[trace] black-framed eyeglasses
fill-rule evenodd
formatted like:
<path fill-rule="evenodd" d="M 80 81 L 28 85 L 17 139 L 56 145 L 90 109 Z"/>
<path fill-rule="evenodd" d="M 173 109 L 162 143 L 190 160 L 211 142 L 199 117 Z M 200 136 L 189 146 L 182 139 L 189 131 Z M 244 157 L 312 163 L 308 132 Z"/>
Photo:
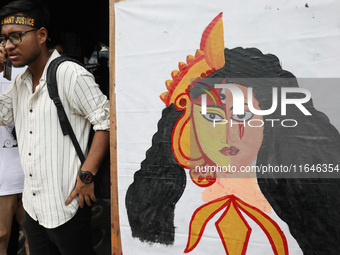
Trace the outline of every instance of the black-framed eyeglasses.
<path fill-rule="evenodd" d="M 22 41 L 22 36 L 29 32 L 38 30 L 38 28 L 36 28 L 34 29 L 22 32 L 14 33 L 10 34 L 9 36 L 5 36 L 1 35 L 0 38 L 0 47 L 5 47 L 7 42 L 7 40 L 11 40 L 10 41 L 13 45 L 17 45 L 21 43 Z"/>

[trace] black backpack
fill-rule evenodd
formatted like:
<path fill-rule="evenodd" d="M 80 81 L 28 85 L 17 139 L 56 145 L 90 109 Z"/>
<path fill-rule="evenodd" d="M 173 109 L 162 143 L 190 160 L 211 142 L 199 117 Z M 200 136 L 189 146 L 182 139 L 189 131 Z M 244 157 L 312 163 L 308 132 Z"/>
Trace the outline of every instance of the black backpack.
<path fill-rule="evenodd" d="M 85 159 L 84 153 L 82 151 L 74 133 L 71 125 L 66 114 L 58 93 L 58 89 L 57 85 L 56 74 L 58 66 L 65 61 L 71 61 L 83 66 L 83 64 L 76 60 L 69 57 L 62 56 L 53 60 L 50 64 L 47 71 L 47 86 L 50 98 L 52 99 L 57 108 L 57 112 L 60 123 L 64 136 L 69 135 L 75 148 L 82 165 L 84 163 Z M 110 199 L 110 152 L 105 157 L 95 177 L 94 183 L 95 187 L 95 194 L 97 198 L 106 199 Z M 91 128 L 89 142 L 90 147 L 95 131 Z"/>

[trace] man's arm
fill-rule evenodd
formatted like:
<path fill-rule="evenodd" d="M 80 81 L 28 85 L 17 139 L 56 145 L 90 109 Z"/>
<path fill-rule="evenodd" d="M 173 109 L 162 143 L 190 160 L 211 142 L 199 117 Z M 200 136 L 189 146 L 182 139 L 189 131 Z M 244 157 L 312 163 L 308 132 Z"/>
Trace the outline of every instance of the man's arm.
<path fill-rule="evenodd" d="M 101 163 L 109 150 L 109 131 L 103 131 L 99 130 L 95 132 L 95 133 L 90 150 L 82 167 L 81 168 L 82 171 L 90 171 L 94 175 L 96 175 L 101 164 Z M 79 205 L 82 209 L 84 206 L 84 201 L 91 207 L 91 200 L 95 202 L 96 198 L 94 192 L 94 184 L 93 182 L 89 184 L 84 184 L 80 179 L 78 175 L 75 188 L 70 195 L 66 201 L 66 205 L 70 204 L 73 199 L 79 194 Z"/>
<path fill-rule="evenodd" d="M 104 94 L 100 90 L 92 74 L 82 67 L 72 64 L 73 68 L 69 68 L 64 71 L 74 72 L 73 73 L 75 80 L 70 83 L 67 92 L 72 91 L 69 95 L 74 113 L 84 117 L 93 125 L 93 129 L 96 130 L 90 150 L 84 163 L 80 170 L 89 171 L 94 174 L 96 174 L 104 157 L 108 150 L 109 146 L 109 132 L 110 124 L 109 120 L 110 116 L 109 110 L 110 110 L 109 102 Z M 94 183 L 84 184 L 77 175 L 76 181 L 76 185 L 66 201 L 67 206 L 78 194 L 79 198 L 79 204 L 82 208 L 84 205 L 84 200 L 90 207 L 91 203 L 91 198 L 94 202 L 96 199 L 94 193 Z M 62 68 L 63 64 L 59 67 Z"/>

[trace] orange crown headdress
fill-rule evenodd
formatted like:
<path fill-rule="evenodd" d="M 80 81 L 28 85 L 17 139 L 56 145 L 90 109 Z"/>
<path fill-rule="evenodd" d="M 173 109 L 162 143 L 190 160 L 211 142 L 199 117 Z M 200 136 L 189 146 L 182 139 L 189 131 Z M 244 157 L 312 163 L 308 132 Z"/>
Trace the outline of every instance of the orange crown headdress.
<path fill-rule="evenodd" d="M 172 134 L 172 150 L 179 164 L 185 168 L 190 169 L 190 163 L 194 161 L 198 164 L 204 164 L 201 153 L 192 149 L 197 147 L 192 144 L 197 142 L 190 140 L 190 133 L 192 126 L 190 123 L 190 96 L 188 93 L 191 81 L 197 78 L 203 78 L 221 68 L 225 65 L 224 48 L 224 35 L 222 17 L 222 12 L 219 15 L 215 17 L 205 30 L 202 35 L 200 47 L 196 52 L 195 56 L 188 55 L 186 59 L 186 63 L 182 62 L 179 63 L 179 70 L 174 70 L 171 74 L 172 80 L 166 80 L 166 87 L 168 91 L 163 93 L 160 97 L 167 106 L 174 104 L 178 110 L 184 110 L 184 112 L 174 127 Z"/>

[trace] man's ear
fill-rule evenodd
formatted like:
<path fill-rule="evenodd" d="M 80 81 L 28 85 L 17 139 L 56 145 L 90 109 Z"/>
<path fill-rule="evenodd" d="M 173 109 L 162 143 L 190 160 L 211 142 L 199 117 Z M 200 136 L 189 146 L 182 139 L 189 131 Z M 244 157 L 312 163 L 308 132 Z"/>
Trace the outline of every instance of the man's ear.
<path fill-rule="evenodd" d="M 48 32 L 46 28 L 45 27 L 41 27 L 37 32 L 38 36 L 38 41 L 42 44 L 46 43 L 48 36 Z"/>

